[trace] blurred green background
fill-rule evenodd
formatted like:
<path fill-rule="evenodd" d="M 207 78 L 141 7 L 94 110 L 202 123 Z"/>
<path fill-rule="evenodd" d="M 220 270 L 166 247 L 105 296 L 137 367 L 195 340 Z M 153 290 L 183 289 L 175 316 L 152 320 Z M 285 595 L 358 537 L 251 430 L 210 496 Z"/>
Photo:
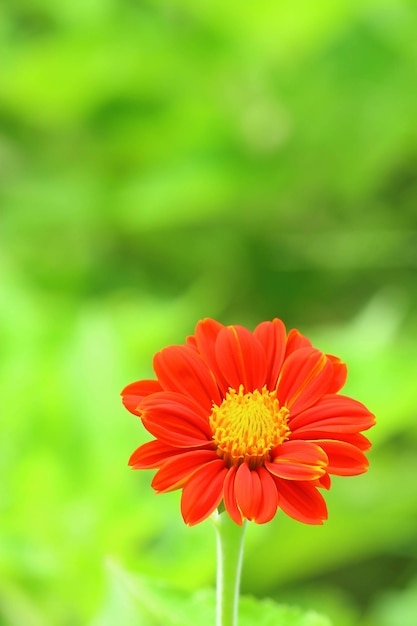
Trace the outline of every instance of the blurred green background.
<path fill-rule="evenodd" d="M 188 592 L 215 584 L 215 536 L 209 522 L 188 530 L 180 518 L 178 492 L 156 498 L 149 486 L 152 472 L 132 472 L 126 467 L 130 453 L 148 437 L 137 420 L 120 406 L 119 392 L 128 382 L 150 376 L 153 352 L 170 343 L 181 343 L 202 316 L 253 326 L 277 315 L 309 336 L 318 347 L 346 359 L 350 374 L 346 390 L 377 414 L 369 474 L 336 480 L 328 495 L 329 521 L 322 527 L 308 527 L 279 515 L 269 525 L 248 528 L 242 591 L 326 612 L 337 626 L 412 626 L 417 612 L 417 450 L 416 399 L 417 279 L 417 12 L 414 0 L 255 2 L 119 0 L 5 0 L 0 7 L 0 360 L 1 444 L 0 624 L 10 626 L 101 626 L 105 624 L 114 567 L 163 580 Z"/>

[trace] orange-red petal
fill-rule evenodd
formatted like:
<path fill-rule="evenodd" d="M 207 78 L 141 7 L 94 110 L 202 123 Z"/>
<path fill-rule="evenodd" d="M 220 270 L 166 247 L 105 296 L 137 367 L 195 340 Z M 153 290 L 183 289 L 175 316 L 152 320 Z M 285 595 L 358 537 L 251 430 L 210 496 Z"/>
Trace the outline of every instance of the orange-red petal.
<path fill-rule="evenodd" d="M 333 394 L 329 394 L 320 399 L 315 405 L 308 408 L 289 420 L 289 425 L 293 436 L 300 437 L 307 439 L 316 438 L 322 436 L 322 433 L 353 433 L 370 428 L 375 422 L 374 415 L 368 411 L 364 405 L 353 399 L 345 396 Z"/>
<path fill-rule="evenodd" d="M 198 350 L 195 337 L 193 336 L 195 335 L 191 335 L 186 337 L 185 345 L 192 348 L 193 349 L 198 352 Z"/>
<path fill-rule="evenodd" d="M 329 461 L 327 469 L 328 473 L 342 476 L 357 475 L 363 473 L 367 470 L 369 463 L 363 452 L 353 445 L 342 441 L 326 440 L 316 440 L 316 442 L 327 454 Z"/>
<path fill-rule="evenodd" d="M 263 347 L 250 331 L 244 327 L 236 325 L 225 327 L 218 334 L 215 347 L 216 351 L 216 358 L 222 373 L 227 381 L 228 385 L 237 391 L 242 384 L 246 392 L 251 392 L 258 388 L 260 391 L 266 382 L 266 359 Z"/>
<path fill-rule="evenodd" d="M 216 452 L 212 450 L 193 450 L 168 458 L 155 475 L 152 481 L 152 486 L 156 491 L 161 492 L 171 491 L 182 486 L 184 479 L 186 479 L 201 467 L 206 465 L 211 462 L 218 460 L 218 456 Z"/>
<path fill-rule="evenodd" d="M 363 451 L 366 451 L 370 449 L 372 444 L 371 444 L 370 440 L 360 433 L 355 433 L 353 434 L 343 434 L 343 436 L 334 437 L 330 436 L 322 436 L 323 438 L 330 439 L 335 439 L 343 441 L 352 445 L 358 448 Z"/>
<path fill-rule="evenodd" d="M 286 350 L 285 359 L 293 352 L 298 349 L 303 348 L 312 347 L 310 340 L 305 336 L 300 333 L 297 329 L 291 329 L 288 334 L 286 344 Z"/>
<path fill-rule="evenodd" d="M 162 387 L 167 391 L 171 391 L 180 393 L 192 398 L 200 403 L 209 414 L 214 401 L 217 405 L 221 403 L 221 397 L 213 375 L 207 365 L 197 352 L 191 346 L 169 346 L 156 354 L 154 358 L 154 370 Z"/>
<path fill-rule="evenodd" d="M 204 445 L 212 440 L 212 434 L 207 417 L 203 417 L 201 407 L 189 397 L 173 392 L 159 392 L 144 399 L 141 404 L 142 421 L 147 430 L 155 437 L 169 445 L 179 447 L 191 447 Z"/>
<path fill-rule="evenodd" d="M 280 370 L 284 360 L 286 345 L 286 329 L 284 323 L 276 317 L 272 322 L 268 321 L 262 322 L 255 328 L 254 333 L 255 337 L 263 347 L 265 352 L 267 368 L 267 375 L 266 382 L 267 388 L 271 390 L 275 388 Z"/>
<path fill-rule="evenodd" d="M 268 471 L 264 467 L 260 467 L 256 470 L 259 476 L 261 484 L 261 490 L 262 494 L 261 501 L 258 511 L 254 519 L 255 523 L 262 524 L 268 522 L 275 516 L 278 504 L 278 495 L 276 485 L 274 480 Z"/>
<path fill-rule="evenodd" d="M 136 415 L 140 414 L 138 407 L 143 398 L 156 392 L 162 391 L 162 388 L 158 380 L 141 380 L 128 385 L 121 391 L 122 401 L 125 407 L 132 413 Z"/>
<path fill-rule="evenodd" d="M 222 324 L 210 318 L 206 318 L 198 323 L 195 330 L 195 340 L 197 348 L 200 354 L 206 362 L 216 378 L 216 382 L 221 390 L 223 395 L 227 392 L 228 388 L 227 382 L 221 370 L 217 361 L 215 347 L 217 338 L 219 333 L 224 327 Z"/>
<path fill-rule="evenodd" d="M 327 517 L 327 509 L 325 501 L 321 494 L 313 484 L 309 482 L 293 481 L 287 481 L 279 478 L 275 478 L 279 500 L 279 506 L 286 514 L 295 519 L 304 523 L 316 525 L 321 525 Z"/>
<path fill-rule="evenodd" d="M 333 371 L 333 365 L 326 355 L 319 351 L 312 348 L 300 348 L 291 354 L 285 361 L 279 378 L 277 387 L 278 397 L 281 405 L 288 406 L 293 417 L 315 403 L 326 394 L 329 387 L 332 381 Z"/>
<path fill-rule="evenodd" d="M 243 516 L 249 520 L 255 519 L 260 509 L 262 502 L 262 489 L 259 475 L 255 469 L 251 471 L 246 463 L 242 463 L 238 468 L 235 479 L 235 491 L 237 504 Z"/>
<path fill-rule="evenodd" d="M 333 365 L 333 380 L 331 385 L 329 388 L 328 393 L 337 393 L 345 385 L 347 376 L 347 367 L 345 363 L 341 361 L 341 359 L 335 356 L 329 354 L 325 356 L 327 356 L 331 361 Z"/>
<path fill-rule="evenodd" d="M 178 454 L 179 450 L 171 446 L 163 443 L 158 440 L 153 440 L 142 445 L 135 450 L 130 457 L 128 465 L 135 469 L 149 469 L 158 467 L 169 458 Z"/>
<path fill-rule="evenodd" d="M 243 521 L 243 517 L 241 512 L 237 504 L 236 498 L 235 487 L 235 481 L 237 469 L 237 466 L 232 466 L 228 471 L 224 483 L 224 504 L 227 512 L 236 524 L 242 525 Z"/>
<path fill-rule="evenodd" d="M 184 521 L 189 525 L 194 525 L 204 520 L 215 510 L 222 500 L 224 481 L 228 471 L 223 460 L 219 459 L 208 463 L 196 471 L 186 483 L 183 489 L 181 500 L 181 510 Z"/>
<path fill-rule="evenodd" d="M 330 489 L 331 485 L 331 480 L 330 475 L 327 473 L 325 474 L 315 481 L 315 483 L 318 487 L 323 488 L 327 490 Z"/>
<path fill-rule="evenodd" d="M 303 441 L 287 441 L 276 448 L 273 452 L 274 457 L 272 462 L 265 461 L 265 466 L 269 472 L 280 478 L 288 480 L 308 481 L 317 479 L 326 473 L 326 469 L 328 462 L 327 456 L 320 446 L 314 443 Z"/>

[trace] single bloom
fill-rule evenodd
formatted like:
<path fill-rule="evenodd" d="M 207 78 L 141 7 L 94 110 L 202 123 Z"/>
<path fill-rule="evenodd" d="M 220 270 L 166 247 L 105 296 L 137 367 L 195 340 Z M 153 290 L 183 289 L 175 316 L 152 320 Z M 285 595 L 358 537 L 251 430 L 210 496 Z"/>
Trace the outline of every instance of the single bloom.
<path fill-rule="evenodd" d="M 327 517 L 327 508 L 320 490 L 330 488 L 330 475 L 357 475 L 366 471 L 368 463 L 364 453 L 371 445 L 362 433 L 375 423 L 374 415 L 360 402 L 338 393 L 345 384 L 347 373 L 346 365 L 338 358 L 319 351 L 295 328 L 288 332 L 280 318 L 260 323 L 253 332 L 240 325 L 225 326 L 209 317 L 197 323 L 194 335 L 187 337 L 185 344 L 166 347 L 155 355 L 153 363 L 156 379 L 133 382 L 122 391 L 123 403 L 128 410 L 137 415 L 154 439 L 137 448 L 128 462 L 133 469 L 157 469 L 151 485 L 158 493 L 181 489 L 181 511 L 185 522 L 190 525 L 200 523 L 221 505 L 238 525 L 246 519 L 262 524 L 271 521 L 279 508 L 294 519 L 309 524 L 322 524 Z"/>

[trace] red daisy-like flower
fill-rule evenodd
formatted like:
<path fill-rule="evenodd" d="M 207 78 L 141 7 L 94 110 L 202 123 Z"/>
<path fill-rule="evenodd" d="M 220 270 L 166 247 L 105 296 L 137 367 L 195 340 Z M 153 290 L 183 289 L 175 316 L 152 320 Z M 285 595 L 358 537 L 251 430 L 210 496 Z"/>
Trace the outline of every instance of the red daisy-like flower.
<path fill-rule="evenodd" d="M 367 470 L 368 462 L 364 454 L 371 444 L 360 432 L 369 429 L 376 420 L 361 402 L 338 393 L 345 383 L 347 372 L 345 364 L 338 358 L 315 349 L 307 338 L 293 328 L 287 335 L 283 321 L 276 319 L 258 324 L 253 333 L 241 325 L 225 326 L 211 318 L 197 323 L 194 335 L 188 337 L 184 345 L 169 346 L 156 354 L 153 363 L 157 380 L 143 380 L 128 385 L 122 392 L 123 402 L 127 409 L 140 417 L 144 426 L 155 439 L 141 446 L 132 454 L 129 463 L 134 469 L 158 468 L 151 484 L 158 493 L 182 489 L 181 510 L 185 522 L 192 526 L 206 519 L 222 502 L 230 517 L 239 525 L 245 518 L 262 524 L 271 520 L 279 508 L 292 518 L 308 524 L 322 524 L 327 517 L 327 508 L 319 488 L 330 488 L 330 475 L 357 475 Z"/>

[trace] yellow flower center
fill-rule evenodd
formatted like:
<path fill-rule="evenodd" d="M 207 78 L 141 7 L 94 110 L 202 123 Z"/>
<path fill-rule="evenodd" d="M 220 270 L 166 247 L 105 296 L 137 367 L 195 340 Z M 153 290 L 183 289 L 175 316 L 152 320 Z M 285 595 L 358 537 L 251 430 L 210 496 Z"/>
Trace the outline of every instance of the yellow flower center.
<path fill-rule="evenodd" d="M 219 456 L 225 459 L 228 465 L 239 465 L 243 462 L 247 462 L 252 469 L 263 464 L 264 459 L 268 459 L 270 450 L 287 439 L 290 432 L 288 425 L 289 410 L 285 407 L 280 407 L 275 391 L 268 391 L 265 386 L 260 393 L 257 389 L 253 392 L 245 393 L 241 384 L 237 393 L 235 389 L 230 388 L 225 398 L 220 406 L 214 405 L 209 420 Z"/>

